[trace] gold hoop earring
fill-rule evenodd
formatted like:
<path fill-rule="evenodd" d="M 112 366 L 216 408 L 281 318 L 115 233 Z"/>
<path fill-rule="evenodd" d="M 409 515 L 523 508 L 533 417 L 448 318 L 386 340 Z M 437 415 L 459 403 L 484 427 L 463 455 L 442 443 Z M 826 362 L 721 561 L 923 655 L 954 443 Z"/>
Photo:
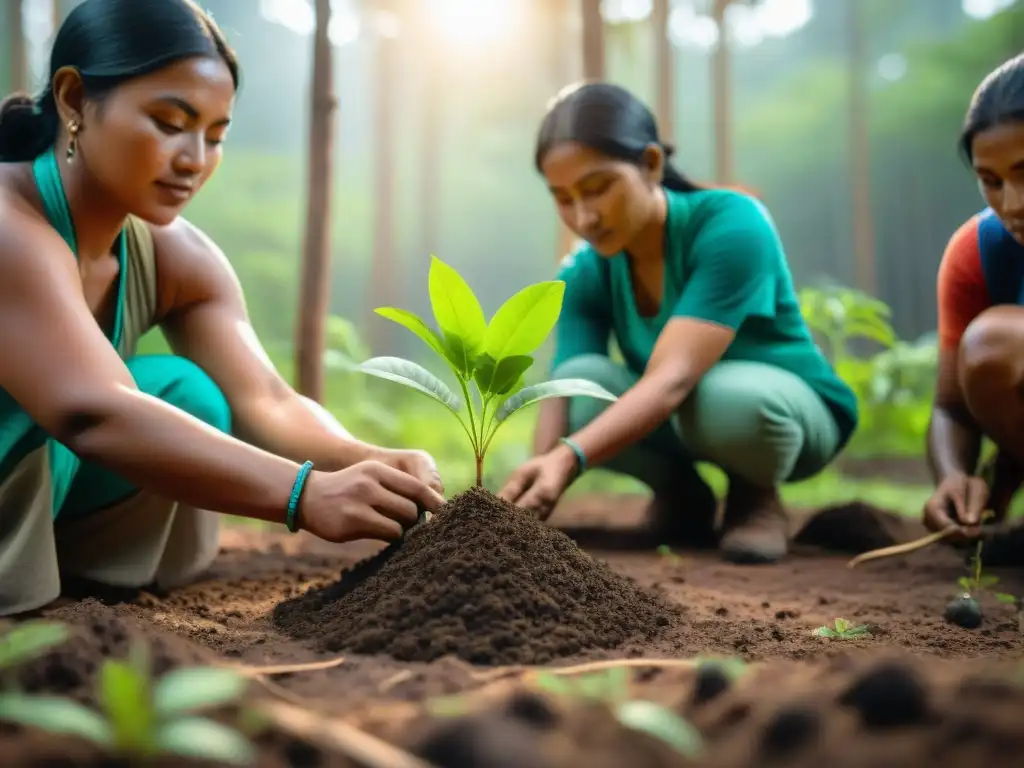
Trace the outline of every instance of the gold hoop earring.
<path fill-rule="evenodd" d="M 73 163 L 77 152 L 77 134 L 80 128 L 80 124 L 77 120 L 73 120 L 68 123 L 67 129 L 71 138 L 70 139 L 66 153 L 66 159 L 69 164 Z"/>

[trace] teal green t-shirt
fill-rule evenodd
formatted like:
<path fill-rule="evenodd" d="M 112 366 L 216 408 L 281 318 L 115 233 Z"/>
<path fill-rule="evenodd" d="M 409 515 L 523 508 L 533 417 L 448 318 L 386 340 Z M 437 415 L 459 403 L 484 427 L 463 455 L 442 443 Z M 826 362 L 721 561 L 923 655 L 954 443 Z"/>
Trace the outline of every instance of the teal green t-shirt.
<path fill-rule="evenodd" d="M 557 328 L 553 367 L 577 355 L 592 353 L 606 354 L 613 334 L 629 369 L 642 375 L 661 331 L 672 317 L 690 317 L 728 327 L 736 334 L 722 359 L 752 361 L 773 365 L 799 376 L 820 396 L 833 413 L 845 444 L 856 428 L 858 417 L 855 394 L 836 374 L 813 340 L 799 309 L 796 293 L 780 238 L 765 207 L 755 199 L 734 191 L 716 190 L 682 193 L 666 189 L 667 211 L 663 297 L 656 316 L 642 317 L 637 308 L 626 253 L 605 259 L 585 244 L 565 259 L 558 276 L 566 285 L 562 312 Z"/>

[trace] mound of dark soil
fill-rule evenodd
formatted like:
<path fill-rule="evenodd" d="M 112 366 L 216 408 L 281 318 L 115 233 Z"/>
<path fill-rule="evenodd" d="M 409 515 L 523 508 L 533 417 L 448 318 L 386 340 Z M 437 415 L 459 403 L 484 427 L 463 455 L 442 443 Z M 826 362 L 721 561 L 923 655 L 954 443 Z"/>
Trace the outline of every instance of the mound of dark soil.
<path fill-rule="evenodd" d="M 483 489 L 473 488 L 453 499 L 427 523 L 414 527 L 390 557 L 353 586 L 346 579 L 278 605 L 273 619 L 279 628 L 293 637 L 314 638 L 324 650 L 388 655 L 403 661 L 431 661 L 449 654 L 477 664 L 541 664 L 589 650 L 615 648 L 633 640 L 652 639 L 674 621 L 679 611 L 584 552 L 563 533 L 549 527 Z"/>
<path fill-rule="evenodd" d="M 909 520 L 893 513 L 862 502 L 855 501 L 823 508 L 809 517 L 804 523 L 793 539 L 795 544 L 822 548 L 829 551 L 855 555 L 864 552 L 906 542 L 925 534 L 924 527 L 915 520 Z"/>
<path fill-rule="evenodd" d="M 177 666 L 208 663 L 211 655 L 175 636 L 153 631 L 134 618 L 126 615 L 95 600 L 88 600 L 55 612 L 47 619 L 67 624 L 72 635 L 64 644 L 57 646 L 41 657 L 19 667 L 14 674 L 15 681 L 21 690 L 31 693 L 41 693 L 65 696 L 87 703 L 96 703 L 99 670 L 106 659 L 126 659 L 132 646 L 137 642 L 148 648 L 151 667 L 156 677 Z"/>

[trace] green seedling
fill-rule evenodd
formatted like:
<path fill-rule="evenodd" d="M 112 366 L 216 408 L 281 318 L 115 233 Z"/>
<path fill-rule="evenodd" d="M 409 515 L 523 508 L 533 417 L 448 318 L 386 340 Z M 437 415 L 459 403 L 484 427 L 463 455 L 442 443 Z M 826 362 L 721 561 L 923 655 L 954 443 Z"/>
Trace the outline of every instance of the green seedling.
<path fill-rule="evenodd" d="M 429 295 L 437 332 L 411 311 L 391 307 L 377 308 L 376 313 L 399 324 L 414 333 L 453 371 L 462 394 L 461 399 L 439 378 L 415 362 L 396 357 L 375 357 L 355 366 L 354 370 L 407 386 L 439 402 L 457 418 L 472 446 L 476 462 L 476 485 L 482 487 L 484 458 L 498 428 L 512 415 L 527 406 L 550 398 L 586 396 L 611 401 L 618 399 L 604 388 L 585 379 L 556 379 L 526 386 L 523 378 L 535 360 L 532 356 L 552 332 L 560 314 L 565 285 L 563 281 L 548 281 L 526 287 L 505 301 L 488 323 L 477 297 L 456 270 L 432 255 L 428 281 Z M 466 416 L 461 412 L 465 400 Z"/>
<path fill-rule="evenodd" d="M 576 677 L 549 673 L 540 673 L 534 678 L 536 687 L 553 695 L 599 702 L 608 707 L 622 726 L 646 734 L 663 742 L 685 757 L 694 758 L 701 752 L 703 746 L 701 734 L 692 724 L 671 710 L 654 702 L 630 698 L 630 673 L 625 667 L 615 667 L 604 671 Z"/>
<path fill-rule="evenodd" d="M 834 622 L 832 627 L 825 625 L 814 630 L 813 634 L 819 637 L 831 639 L 845 640 L 853 638 L 858 636 L 870 634 L 867 625 L 862 625 L 854 626 L 846 619 L 837 617 Z"/>
<path fill-rule="evenodd" d="M 662 544 L 656 550 L 658 555 L 662 558 L 677 565 L 682 563 L 683 559 L 680 555 L 673 551 L 673 550 L 669 545 Z"/>
<path fill-rule="evenodd" d="M 11 694 L 0 696 L 0 720 L 85 739 L 120 757 L 143 760 L 164 756 L 173 756 L 241 765 L 253 763 L 257 754 L 249 741 L 237 731 L 208 718 L 198 716 L 198 712 L 236 703 L 247 689 L 248 680 L 236 671 L 220 668 L 182 668 L 171 671 L 155 682 L 151 679 L 147 653 L 143 647 L 136 646 L 127 661 L 107 659 L 99 671 L 99 696 L 102 714 L 75 701 L 58 697 Z"/>
<path fill-rule="evenodd" d="M 31 620 L 16 625 L 0 637 L 0 676 L 6 677 L 12 671 L 23 664 L 43 656 L 47 651 L 67 641 L 71 633 L 65 625 L 59 623 L 39 620 Z"/>
<path fill-rule="evenodd" d="M 1019 601 L 1014 595 L 995 591 L 995 587 L 999 582 L 998 577 L 984 573 L 982 559 L 983 541 L 979 539 L 976 543 L 974 555 L 971 559 L 971 570 L 969 575 L 958 578 L 959 595 L 945 605 L 944 616 L 947 621 L 969 629 L 974 629 L 981 625 L 983 618 L 983 612 L 979 598 L 985 591 L 990 591 L 998 602 L 1015 606 L 1019 609 Z M 993 516 L 991 511 L 986 511 L 982 517 L 982 522 Z"/>

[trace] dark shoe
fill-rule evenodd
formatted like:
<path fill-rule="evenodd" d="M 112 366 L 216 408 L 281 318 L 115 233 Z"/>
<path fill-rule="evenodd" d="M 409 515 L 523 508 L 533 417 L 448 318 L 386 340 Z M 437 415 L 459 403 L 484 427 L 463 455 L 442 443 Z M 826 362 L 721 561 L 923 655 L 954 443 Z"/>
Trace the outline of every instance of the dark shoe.
<path fill-rule="evenodd" d="M 676 545 L 699 549 L 714 548 L 718 545 L 718 537 L 715 528 L 717 501 L 712 490 L 696 473 L 693 478 L 676 487 L 655 492 L 654 496 L 646 511 L 646 518 L 651 531 L 658 539 L 658 544 Z"/>
<path fill-rule="evenodd" d="M 777 489 L 757 488 L 735 478 L 731 478 L 724 512 L 721 537 L 719 546 L 724 560 L 739 564 L 767 564 L 776 562 L 784 558 L 788 550 L 788 519 Z"/>

